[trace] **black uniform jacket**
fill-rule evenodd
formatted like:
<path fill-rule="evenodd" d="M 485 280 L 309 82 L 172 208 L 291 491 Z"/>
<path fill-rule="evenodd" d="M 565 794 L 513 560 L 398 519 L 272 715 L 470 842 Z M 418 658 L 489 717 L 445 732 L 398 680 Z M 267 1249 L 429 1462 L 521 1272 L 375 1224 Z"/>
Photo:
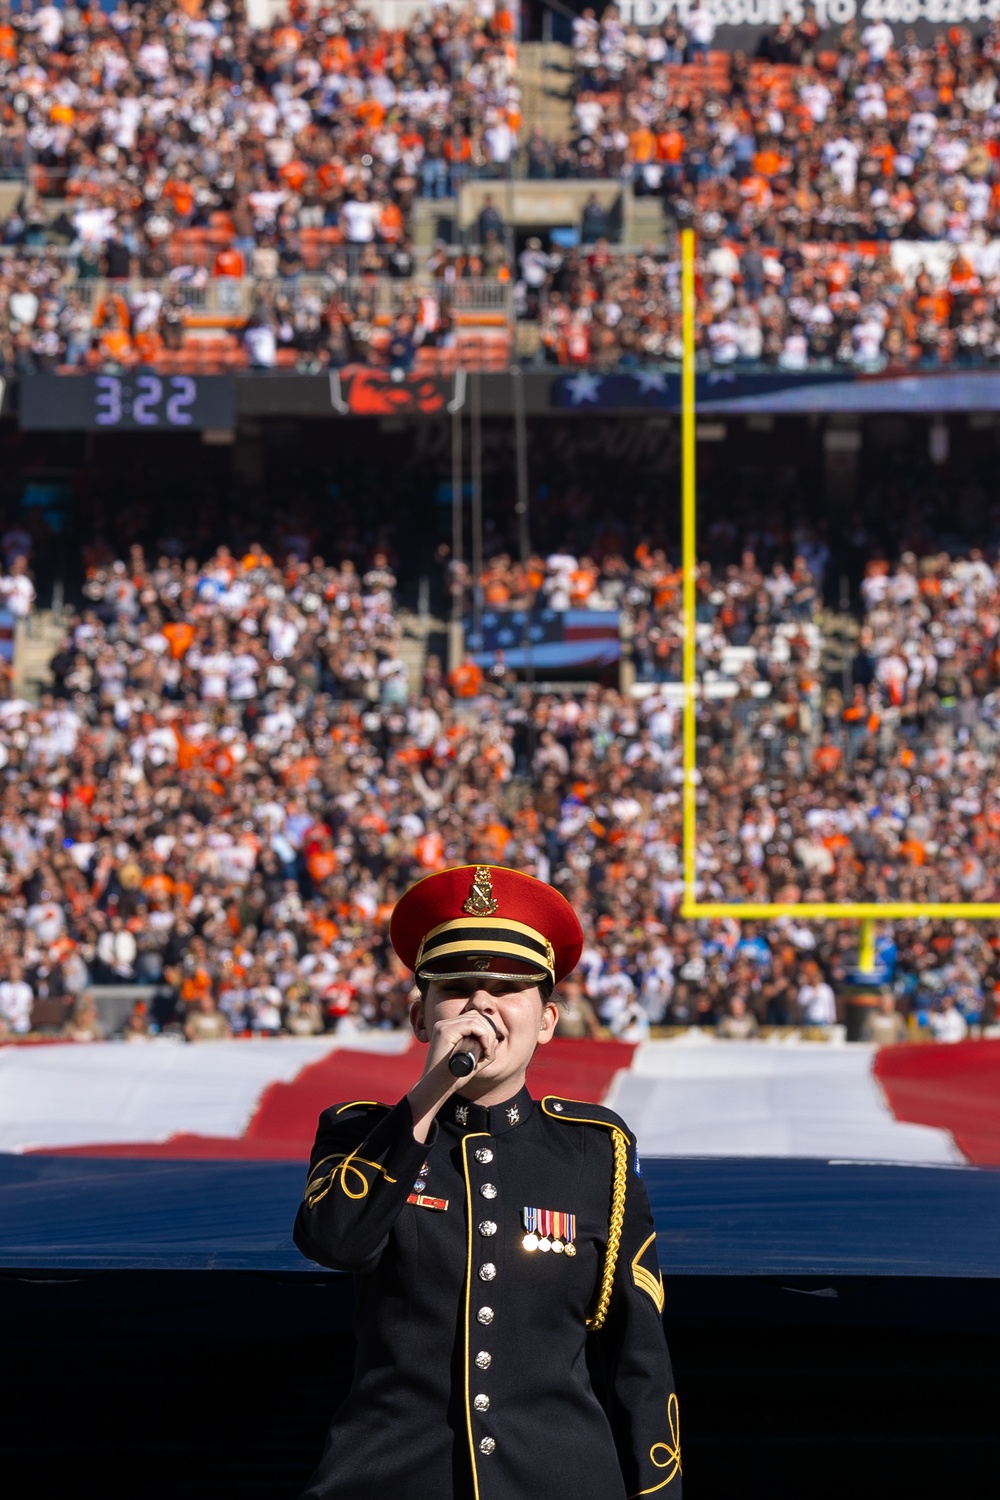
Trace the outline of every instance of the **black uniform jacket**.
<path fill-rule="evenodd" d="M 454 1095 L 440 1111 L 427 1144 L 414 1141 L 409 1104 L 346 1103 L 323 1112 L 294 1237 L 304 1255 L 322 1264 L 355 1273 L 357 1358 L 352 1390 L 335 1417 L 322 1460 L 303 1500 L 615 1500 L 652 1495 L 681 1500 L 678 1408 L 661 1318 L 663 1296 L 652 1219 L 632 1136 L 618 1116 L 600 1106 L 547 1097 L 536 1102 L 525 1089 L 502 1105 L 484 1108 Z M 529 1249 L 532 1211 L 540 1248 Z M 537 1211 L 567 1216 L 551 1222 Z"/>

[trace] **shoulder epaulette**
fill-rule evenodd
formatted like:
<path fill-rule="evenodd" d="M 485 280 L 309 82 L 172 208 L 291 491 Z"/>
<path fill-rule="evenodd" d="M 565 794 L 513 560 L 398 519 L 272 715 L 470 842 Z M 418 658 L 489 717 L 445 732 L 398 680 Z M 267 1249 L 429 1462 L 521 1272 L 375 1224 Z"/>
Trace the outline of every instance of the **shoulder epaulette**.
<path fill-rule="evenodd" d="M 333 1115 L 338 1116 L 353 1110 L 390 1112 L 392 1106 L 386 1104 L 379 1101 L 359 1100 L 333 1106 L 330 1111 Z"/>
<path fill-rule="evenodd" d="M 550 1118 L 569 1122 L 596 1125 L 612 1131 L 618 1131 L 630 1139 L 631 1133 L 623 1119 L 613 1111 L 599 1104 L 553 1096 L 544 1096 L 540 1102 L 543 1113 Z"/>

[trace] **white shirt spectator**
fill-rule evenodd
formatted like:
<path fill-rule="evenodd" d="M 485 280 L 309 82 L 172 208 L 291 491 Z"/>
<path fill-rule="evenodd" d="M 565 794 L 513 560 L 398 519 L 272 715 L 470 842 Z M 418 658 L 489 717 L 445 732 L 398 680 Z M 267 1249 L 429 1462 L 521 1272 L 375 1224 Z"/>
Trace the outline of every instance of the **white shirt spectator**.
<path fill-rule="evenodd" d="M 800 96 L 814 122 L 820 124 L 825 122 L 833 97 L 828 87 L 819 78 L 805 84 L 800 92 Z"/>
<path fill-rule="evenodd" d="M 929 1019 L 931 1031 L 937 1041 L 945 1043 L 954 1043 L 965 1039 L 968 1034 L 968 1025 L 963 1015 L 953 1003 L 948 1003 L 942 1009 L 932 1012 Z"/>
<path fill-rule="evenodd" d="M 63 29 L 63 15 L 61 10 L 54 5 L 44 5 L 35 12 L 36 29 L 39 36 L 47 48 L 56 48 L 61 40 Z"/>
<path fill-rule="evenodd" d="M 43 899 L 28 907 L 25 917 L 25 923 L 35 934 L 41 944 L 48 946 L 55 942 L 62 934 L 65 928 L 65 916 L 61 906 L 51 899 L 47 899 L 47 893 L 43 893 Z"/>
<path fill-rule="evenodd" d="M 100 934 L 97 944 L 97 957 L 119 978 L 126 979 L 132 977 L 137 953 L 137 946 L 133 934 L 124 927 L 116 931 L 108 929 Z"/>
<path fill-rule="evenodd" d="M 716 31 L 716 23 L 714 15 L 710 8 L 699 0 L 694 9 L 689 11 L 686 26 L 687 34 L 691 41 L 701 46 L 710 47 L 714 39 Z"/>
<path fill-rule="evenodd" d="M 735 361 L 740 355 L 739 328 L 735 321 L 729 318 L 724 318 L 709 327 L 708 333 L 713 362 L 719 365 L 726 365 Z"/>
<path fill-rule="evenodd" d="M 260 368 L 272 368 L 276 362 L 277 344 L 275 330 L 268 324 L 250 324 L 244 331 L 244 340 L 253 366 Z"/>
<path fill-rule="evenodd" d="M 516 136 L 505 119 L 501 119 L 486 128 L 484 137 L 492 163 L 502 164 L 509 162 L 516 145 Z"/>
<path fill-rule="evenodd" d="M 207 652 L 196 657 L 192 652 L 191 665 L 197 667 L 201 676 L 201 696 L 203 701 L 219 702 L 227 697 L 228 681 L 232 663 L 232 656 L 228 651 L 221 650 Z"/>
<path fill-rule="evenodd" d="M 855 350 L 855 357 L 858 363 L 875 363 L 880 359 L 881 346 L 885 331 L 882 322 L 876 316 L 869 316 L 855 325 L 852 334 Z"/>
<path fill-rule="evenodd" d="M 594 46 L 600 30 L 599 23 L 591 11 L 586 15 L 574 17 L 572 24 L 572 41 L 574 49 L 579 52 Z"/>
<path fill-rule="evenodd" d="M 604 107 L 598 99 L 588 96 L 580 99 L 574 107 L 574 111 L 582 136 L 592 136 L 597 132 L 604 117 Z"/>
<path fill-rule="evenodd" d="M 233 701 L 247 701 L 257 695 L 257 678 L 259 671 L 259 664 L 252 652 L 236 652 L 232 657 L 229 669 L 228 697 Z"/>
<path fill-rule="evenodd" d="M 18 619 L 26 619 L 31 612 L 36 596 L 34 585 L 26 572 L 0 578 L 0 598 L 8 610 Z"/>
<path fill-rule="evenodd" d="M 834 993 L 830 985 L 823 981 L 819 981 L 813 984 L 803 984 L 798 991 L 798 1005 L 803 1021 L 811 1026 L 828 1026 L 836 1023 L 836 1009 Z"/>
<path fill-rule="evenodd" d="M 919 153 L 925 151 L 934 139 L 938 128 L 938 121 L 936 115 L 929 111 L 917 111 L 910 116 L 906 132 L 910 146 Z"/>
<path fill-rule="evenodd" d="M 616 1021 L 626 1015 L 635 997 L 635 987 L 631 978 L 625 970 L 603 973 L 593 986 L 593 993 L 597 1000 L 598 1014 L 603 1023 L 613 1028 Z"/>
<path fill-rule="evenodd" d="M 23 979 L 6 979 L 0 983 L 0 1015 L 14 1034 L 24 1035 L 30 1031 L 32 1009 L 34 997 L 30 984 Z"/>
<path fill-rule="evenodd" d="M 379 205 L 370 202 L 350 199 L 344 202 L 341 209 L 345 236 L 349 242 L 357 244 L 370 243 L 374 238 L 376 224 L 380 214 Z"/>
<path fill-rule="evenodd" d="M 873 61 L 880 62 L 885 60 L 893 46 L 894 38 L 892 28 L 885 21 L 876 21 L 866 26 L 861 35 L 861 40 Z"/>
<path fill-rule="evenodd" d="M 29 286 L 13 291 L 10 295 L 8 303 L 11 317 L 19 323 L 26 327 L 33 325 L 40 305 L 38 296 Z"/>

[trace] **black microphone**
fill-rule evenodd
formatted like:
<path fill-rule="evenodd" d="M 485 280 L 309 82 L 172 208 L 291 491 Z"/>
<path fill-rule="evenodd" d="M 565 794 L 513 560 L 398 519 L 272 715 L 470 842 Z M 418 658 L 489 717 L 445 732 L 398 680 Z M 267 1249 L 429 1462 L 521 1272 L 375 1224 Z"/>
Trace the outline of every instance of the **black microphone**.
<path fill-rule="evenodd" d="M 477 1041 L 473 1040 L 469 1043 L 467 1050 L 455 1051 L 449 1059 L 448 1067 L 451 1074 L 456 1077 L 464 1078 L 471 1074 L 482 1056 L 482 1047 Z"/>
<path fill-rule="evenodd" d="M 449 1070 L 454 1077 L 468 1077 L 475 1069 L 483 1054 L 483 1048 L 476 1038 L 470 1038 L 465 1050 L 454 1052 L 449 1059 Z M 499 1041 L 499 1031 L 488 1015 L 483 1017 L 491 1027 Z"/>

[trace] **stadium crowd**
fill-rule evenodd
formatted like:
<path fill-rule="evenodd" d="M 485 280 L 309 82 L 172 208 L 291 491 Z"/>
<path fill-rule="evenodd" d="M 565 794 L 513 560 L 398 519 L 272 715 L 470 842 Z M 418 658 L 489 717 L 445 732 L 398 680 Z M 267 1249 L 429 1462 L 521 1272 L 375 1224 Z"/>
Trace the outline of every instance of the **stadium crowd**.
<path fill-rule="evenodd" d="M 818 367 L 868 370 L 991 367 L 1000 362 L 1000 262 L 991 245 L 966 247 L 947 262 L 900 261 L 886 245 L 857 248 L 801 243 L 795 231 L 779 229 L 772 244 L 764 244 L 755 230 L 744 243 L 730 240 L 702 247 L 697 285 L 696 348 L 704 366 L 736 370 L 763 366 L 792 372 Z M 538 321 L 546 361 L 557 364 L 629 369 L 679 362 L 683 353 L 679 255 L 649 246 L 641 254 L 618 253 L 602 239 L 569 252 L 528 251 L 522 254 L 521 305 L 525 315 Z"/>
<path fill-rule="evenodd" d="M 939 32 L 927 46 L 883 20 L 867 25 L 848 23 L 828 49 L 819 50 L 815 13 L 796 27 L 787 21 L 763 37 L 756 59 L 693 45 L 674 21 L 644 34 L 622 25 L 616 7 L 607 6 L 600 21 L 589 11 L 576 22 L 575 167 L 582 177 L 628 176 L 640 192 L 660 192 L 711 241 L 728 225 L 746 235 L 756 229 L 771 243 L 779 226 L 794 229 L 803 240 L 838 241 L 913 239 L 962 243 L 978 229 L 994 233 L 998 224 L 994 138 L 1000 29 L 978 38 L 959 25 Z M 693 19 L 705 21 L 706 8 L 698 3 Z"/>
<path fill-rule="evenodd" d="M 414 198 L 451 196 L 469 174 L 620 180 L 663 201 L 668 228 L 694 225 L 700 242 L 698 343 L 706 363 L 799 370 L 817 362 L 868 369 L 992 364 L 1000 358 L 997 156 L 996 151 L 998 24 L 978 39 L 958 25 L 921 47 L 907 29 L 880 21 L 848 25 L 823 49 L 813 11 L 766 34 L 755 58 L 712 51 L 714 23 L 705 5 L 646 33 L 623 24 L 614 6 L 576 18 L 572 137 L 557 142 L 523 129 L 512 12 L 500 6 L 436 7 L 396 31 L 380 31 L 369 13 L 342 0 L 253 30 L 238 0 L 216 0 L 201 9 L 120 4 L 114 11 L 0 6 L 0 94 L 6 110 L 2 159 L 29 162 L 41 195 L 16 207 L 2 227 L 6 255 L 0 270 L 0 373 L 19 374 L 151 360 L 182 347 L 187 323 L 184 288 L 254 277 L 263 291 L 251 307 L 238 293 L 219 323 L 226 366 L 334 368 L 353 362 L 412 364 L 415 348 L 454 344 L 449 314 L 413 302 L 377 337 L 372 302 L 343 292 L 349 278 L 408 277 L 419 265 L 408 236 Z M 508 230 L 497 210 L 478 226 L 480 245 L 419 263 L 433 277 L 514 277 L 517 315 L 540 324 L 541 356 L 557 364 L 652 365 L 680 358 L 677 249 L 622 254 L 610 244 L 609 208 L 594 193 L 582 212 L 582 247 L 566 251 L 531 238 L 510 264 Z M 80 282 L 133 277 L 162 284 L 96 302 Z M 66 205 L 50 223 L 47 201 Z"/>
<path fill-rule="evenodd" d="M 267 274 L 273 256 L 287 254 L 303 231 L 331 230 L 324 243 L 393 245 L 402 238 L 413 195 L 445 196 L 468 171 L 502 172 L 513 150 L 520 114 L 512 15 L 499 6 L 436 7 L 395 31 L 380 30 L 371 12 L 339 0 L 315 9 L 299 5 L 269 27 L 251 28 L 241 0 L 212 0 L 203 7 L 119 2 L 114 11 L 50 5 L 14 10 L 5 2 L 0 11 L 3 103 L 11 125 L 8 153 L 23 139 L 43 189 L 68 200 L 67 223 L 57 227 L 112 274 L 166 275 L 174 261 L 171 237 L 193 229 L 220 231 L 207 241 L 226 255 L 216 274 Z M 46 237 L 38 208 L 6 233 L 30 244 Z"/>
<path fill-rule="evenodd" d="M 195 7 L 120 2 L 112 12 L 51 5 L 20 9 L 0 5 L 0 102 L 4 106 L 3 162 L 30 172 L 34 193 L 9 213 L 1 230 L 6 254 L 0 272 L 0 372 L 25 375 L 83 366 L 89 357 L 112 367 L 154 360 L 182 347 L 188 320 L 184 287 L 254 278 L 264 293 L 249 307 L 238 291 L 219 293 L 218 330 L 228 366 L 270 366 L 278 349 L 306 368 L 365 361 L 374 350 L 372 309 L 337 296 L 347 278 L 410 275 L 409 218 L 414 196 L 449 196 L 467 174 L 503 175 L 516 147 L 520 95 L 510 12 L 499 6 L 436 7 L 396 31 L 379 30 L 371 14 L 341 0 L 315 11 L 302 6 L 268 28 L 251 29 L 240 0 Z M 81 283 L 109 280 L 114 294 L 95 299 Z M 303 274 L 323 277 L 323 291 L 296 289 Z M 227 330 L 247 326 L 245 348 Z M 136 277 L 158 285 L 124 291 Z"/>
<path fill-rule="evenodd" d="M 527 144 L 530 176 L 624 177 L 639 194 L 661 194 L 670 220 L 695 227 L 702 247 L 698 344 L 715 366 L 764 363 L 795 371 L 820 360 L 861 368 L 994 362 L 1000 353 L 997 301 L 1000 263 L 992 242 L 998 229 L 996 125 L 998 32 L 979 39 L 956 27 L 922 47 L 883 21 L 845 27 L 830 50 L 818 50 L 816 19 L 810 8 L 799 27 L 785 21 L 763 40 L 758 58 L 709 52 L 715 25 L 707 6 L 694 6 L 685 34 L 676 20 L 647 33 L 623 24 L 615 7 L 582 13 L 573 30 L 578 73 L 574 107 L 576 137 L 550 147 L 534 133 Z M 550 358 L 559 363 L 643 364 L 681 356 L 677 255 L 618 255 L 607 246 L 609 211 L 593 195 L 584 211 L 581 251 L 550 254 L 533 244 L 521 256 L 524 306 L 542 322 L 542 340 Z M 891 254 L 895 241 L 912 252 Z"/>
<path fill-rule="evenodd" d="M 834 991 L 855 964 L 856 931 L 838 923 L 682 923 L 675 916 L 681 892 L 678 712 L 672 646 L 641 697 L 594 685 L 569 694 L 538 693 L 468 658 L 447 675 L 433 656 L 413 691 L 403 656 L 391 556 L 374 553 L 365 568 L 292 554 L 275 559 L 256 544 L 237 558 L 221 546 L 203 563 L 142 554 L 95 565 L 52 665 L 55 685 L 35 706 L 7 692 L 0 704 L 0 923 L 0 1013 L 5 1033 L 22 1035 L 40 1020 L 81 1040 L 101 1033 L 89 986 L 137 981 L 159 987 L 152 1010 L 137 1006 L 125 1033 L 138 1041 L 159 1028 L 200 1040 L 237 1033 L 301 1034 L 403 1023 L 411 984 L 385 939 L 393 901 L 412 880 L 449 862 L 508 863 L 554 881 L 580 910 L 588 939 L 563 1020 L 568 1031 L 642 1037 L 652 1024 L 714 1026 L 724 1035 L 751 1035 L 767 1024 L 828 1028 L 837 1017 Z M 1000 893 L 1000 799 L 992 773 L 1000 731 L 1000 568 L 982 556 L 933 554 L 869 566 L 854 690 L 846 699 L 817 671 L 810 566 L 822 570 L 822 548 L 763 573 L 751 552 L 731 567 L 699 572 L 700 667 L 717 660 L 729 690 L 706 694 L 699 712 L 699 874 L 706 897 L 767 900 L 996 899 Z M 879 950 L 894 992 L 870 1023 L 880 1040 L 912 1023 L 948 1038 L 995 1020 L 999 926 L 926 921 L 900 924 Z M 633 560 L 553 554 L 517 576 L 507 558 L 491 560 L 482 590 L 508 588 L 510 603 L 577 589 L 580 607 L 622 609 L 640 635 L 677 635 L 677 571 L 663 553 L 642 547 Z"/>

